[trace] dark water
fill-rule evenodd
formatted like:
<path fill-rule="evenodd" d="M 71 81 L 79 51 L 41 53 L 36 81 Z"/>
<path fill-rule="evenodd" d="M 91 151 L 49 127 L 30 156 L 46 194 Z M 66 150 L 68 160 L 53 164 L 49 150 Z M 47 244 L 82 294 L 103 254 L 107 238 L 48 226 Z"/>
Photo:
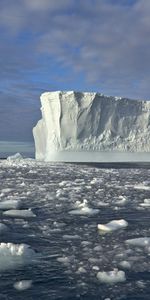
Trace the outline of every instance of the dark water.
<path fill-rule="evenodd" d="M 143 205 L 145 199 L 150 199 L 150 169 L 146 166 L 126 166 L 121 165 L 93 166 L 68 164 L 44 164 L 25 160 L 19 163 L 3 161 L 0 162 L 0 201 L 9 200 L 21 200 L 23 210 L 30 208 L 36 214 L 36 218 L 12 218 L 4 215 L 1 210 L 1 221 L 9 227 L 9 231 L 5 235 L 1 235 L 1 242 L 18 244 L 25 243 L 31 246 L 38 255 L 35 263 L 18 267 L 12 270 L 5 270 L 0 273 L 0 299 L 108 299 L 150 299 L 150 246 L 134 246 L 126 244 L 126 240 L 141 237 L 150 237 L 150 223 L 149 219 L 150 207 Z M 115 268 L 125 271 L 126 282 L 112 284 L 101 283 L 97 278 L 97 272 L 113 270 Z M 119 219 L 124 219 L 129 223 L 127 228 L 101 235 L 97 228 L 97 224 Z M 18 291 L 13 287 L 14 283 L 21 280 L 33 280 L 32 285 L 28 290 Z M 122 261 L 128 262 L 131 266 L 126 269 L 121 266 Z M 87 210 L 84 214 L 80 213 L 83 207 L 87 207 L 92 210 Z M 76 210 L 79 214 L 73 214 Z"/>

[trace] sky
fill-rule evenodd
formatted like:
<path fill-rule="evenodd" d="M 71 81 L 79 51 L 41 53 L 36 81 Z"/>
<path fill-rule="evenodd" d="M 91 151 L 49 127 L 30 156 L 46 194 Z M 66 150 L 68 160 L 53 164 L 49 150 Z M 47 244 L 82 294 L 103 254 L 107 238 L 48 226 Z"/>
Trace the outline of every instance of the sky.
<path fill-rule="evenodd" d="M 150 99 L 150 1 L 146 0 L 0 0 L 0 148 L 7 140 L 7 146 L 10 150 L 11 142 L 19 143 L 33 143 L 32 128 L 40 118 L 40 96 L 41 92 L 59 90 L 94 91 L 108 95 L 128 97 L 135 99 Z"/>

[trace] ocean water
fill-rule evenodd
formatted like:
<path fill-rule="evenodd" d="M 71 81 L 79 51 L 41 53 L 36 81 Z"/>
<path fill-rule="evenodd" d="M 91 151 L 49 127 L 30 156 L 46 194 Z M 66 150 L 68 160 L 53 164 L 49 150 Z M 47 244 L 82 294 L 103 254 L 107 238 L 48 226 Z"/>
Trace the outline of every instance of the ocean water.
<path fill-rule="evenodd" d="M 7 226 L 6 230 L 0 229 L 0 245 L 0 299 L 34 299 L 38 300 L 57 299 L 93 299 L 112 300 L 126 299 L 131 300 L 144 299 L 150 299 L 150 238 L 150 183 L 150 170 L 148 165 L 124 165 L 118 164 L 108 165 L 88 165 L 56 163 L 43 163 L 25 159 L 13 161 L 0 160 L 0 222 Z M 114 220 L 121 220 L 128 222 L 128 226 L 124 228 L 120 227 L 113 231 L 103 232 L 98 229 L 98 224 L 106 224 Z M 111 274 L 120 272 L 124 275 L 124 281 L 113 282 Z M 30 246 L 24 251 L 17 252 L 22 243 Z M 99 279 L 98 273 L 102 275 L 103 280 Z M 20 282 L 26 279 L 26 285 Z M 17 209 L 12 211 L 11 207 Z M 109 278 L 109 283 L 105 277 Z"/>

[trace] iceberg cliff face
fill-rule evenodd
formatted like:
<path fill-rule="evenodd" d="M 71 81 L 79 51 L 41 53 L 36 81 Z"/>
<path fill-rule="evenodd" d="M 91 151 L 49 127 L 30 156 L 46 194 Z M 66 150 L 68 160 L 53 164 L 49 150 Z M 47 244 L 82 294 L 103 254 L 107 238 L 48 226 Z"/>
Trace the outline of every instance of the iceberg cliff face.
<path fill-rule="evenodd" d="M 54 153 L 67 150 L 76 151 L 106 151 L 141 152 L 150 152 L 150 101 L 139 101 L 122 98 L 112 97 L 108 97 L 98 93 L 64 92 L 58 91 L 56 92 L 48 92 L 41 95 L 41 105 L 42 118 L 33 129 L 33 133 L 35 142 L 36 154 L 36 158 L 42 160 L 51 160 Z"/>

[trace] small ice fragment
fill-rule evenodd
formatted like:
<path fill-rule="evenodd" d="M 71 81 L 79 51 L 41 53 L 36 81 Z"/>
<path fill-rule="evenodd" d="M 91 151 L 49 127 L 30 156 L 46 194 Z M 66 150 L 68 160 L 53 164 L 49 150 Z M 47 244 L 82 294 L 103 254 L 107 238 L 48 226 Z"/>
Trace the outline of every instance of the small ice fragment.
<path fill-rule="evenodd" d="M 150 190 L 150 186 L 142 185 L 144 184 L 138 184 L 140 185 L 136 185 L 135 184 L 134 189 L 141 190 Z"/>
<path fill-rule="evenodd" d="M 100 201 L 98 201 L 97 204 L 97 206 L 105 207 L 109 206 L 109 203 Z"/>
<path fill-rule="evenodd" d="M 13 285 L 16 290 L 22 291 L 28 289 L 32 286 L 32 280 L 21 280 L 23 281 L 19 281 L 15 283 L 13 284 L 15 285 Z"/>
<path fill-rule="evenodd" d="M 122 261 L 119 263 L 119 267 L 120 266 L 125 269 L 130 269 L 131 267 L 131 266 L 130 262 L 126 261 Z"/>
<path fill-rule="evenodd" d="M 63 235 L 63 239 L 67 240 L 71 240 L 80 239 L 80 236 L 78 235 Z"/>
<path fill-rule="evenodd" d="M 86 268 L 80 267 L 79 267 L 77 271 L 78 274 L 84 273 L 88 272 L 84 269 Z"/>
<path fill-rule="evenodd" d="M 21 204 L 20 200 L 7 200 L 0 202 L 0 209 L 3 210 L 16 209 L 20 208 Z"/>
<path fill-rule="evenodd" d="M 92 269 L 96 271 L 99 271 L 99 267 L 97 266 L 93 266 Z"/>
<path fill-rule="evenodd" d="M 98 224 L 97 226 L 99 230 L 105 232 L 109 232 L 117 230 L 124 228 L 126 228 L 128 226 L 128 222 L 123 219 L 119 219 L 121 220 L 114 220 L 106 224 Z"/>
<path fill-rule="evenodd" d="M 29 218 L 36 217 L 36 216 L 32 211 L 31 209 L 20 210 L 14 209 L 13 209 L 3 212 L 3 215 L 17 218 Z"/>
<path fill-rule="evenodd" d="M 115 204 L 116 205 L 122 206 L 126 204 L 128 201 L 126 197 L 121 195 L 118 197 L 120 199 L 116 201 Z"/>
<path fill-rule="evenodd" d="M 139 238 L 129 239 L 125 241 L 126 244 L 134 246 L 142 246 L 140 247 L 150 246 L 150 237 L 143 237 Z"/>
<path fill-rule="evenodd" d="M 83 208 L 75 210 L 70 211 L 69 214 L 74 215 L 94 215 L 99 213 L 99 209 L 94 209 L 87 207 L 83 207 Z"/>
<path fill-rule="evenodd" d="M 8 270 L 12 269 L 16 269 L 23 265 L 33 263 L 33 259 L 35 259 L 36 255 L 35 251 L 32 249 L 31 249 L 29 245 L 25 244 L 21 244 L 5 243 L 0 243 L 0 271 Z"/>
<path fill-rule="evenodd" d="M 95 246 L 93 250 L 96 251 L 101 251 L 102 250 L 102 246 L 98 245 L 96 246 Z"/>
<path fill-rule="evenodd" d="M 126 281 L 125 273 L 124 271 L 120 271 L 117 269 L 112 270 L 114 271 L 103 272 L 105 271 L 102 272 L 98 272 L 97 275 L 97 279 L 102 283 L 111 284 L 115 284 L 119 282 L 122 282 Z"/>
<path fill-rule="evenodd" d="M 69 258 L 65 256 L 57 258 L 57 261 L 64 264 L 68 264 L 69 262 Z"/>
<path fill-rule="evenodd" d="M 141 203 L 140 206 L 145 207 L 150 207 L 150 199 L 144 199 L 144 203 Z"/>
<path fill-rule="evenodd" d="M 76 201 L 74 206 L 77 208 L 82 208 L 87 207 L 87 200 L 85 199 L 84 198 L 83 202 L 82 202 L 78 200 Z"/>

